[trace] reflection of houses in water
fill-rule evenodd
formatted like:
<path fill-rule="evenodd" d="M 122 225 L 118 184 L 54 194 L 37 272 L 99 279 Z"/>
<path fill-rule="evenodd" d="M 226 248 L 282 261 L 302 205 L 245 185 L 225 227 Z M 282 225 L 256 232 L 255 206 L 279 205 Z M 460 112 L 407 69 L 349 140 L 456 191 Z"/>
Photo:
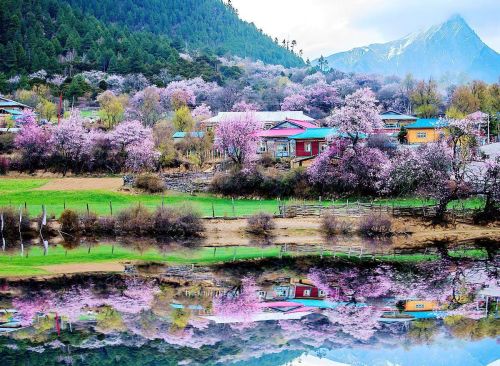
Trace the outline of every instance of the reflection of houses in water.
<path fill-rule="evenodd" d="M 438 306 L 437 302 L 432 300 L 407 300 L 404 304 L 404 310 L 407 312 L 412 312 L 431 311 L 436 310 Z"/>
<path fill-rule="evenodd" d="M 324 291 L 313 285 L 310 281 L 303 279 L 297 279 L 289 278 L 287 279 L 282 279 L 281 283 L 261 287 L 258 292 L 259 298 L 263 301 L 293 299 L 324 299 L 326 295 Z"/>
<path fill-rule="evenodd" d="M 319 310 L 315 307 L 311 307 L 296 303 L 287 301 L 265 301 L 257 304 L 259 310 L 253 314 L 249 314 L 247 318 L 244 318 L 239 315 L 232 316 L 230 315 L 217 315 L 203 316 L 201 317 L 219 324 L 241 323 L 248 322 L 269 321 L 288 320 L 299 320 Z"/>
<path fill-rule="evenodd" d="M 20 328 L 21 328 L 21 323 L 19 319 L 17 317 L 17 310 L 13 309 L 0 309 L 0 334 L 4 333 L 8 333 Z"/>

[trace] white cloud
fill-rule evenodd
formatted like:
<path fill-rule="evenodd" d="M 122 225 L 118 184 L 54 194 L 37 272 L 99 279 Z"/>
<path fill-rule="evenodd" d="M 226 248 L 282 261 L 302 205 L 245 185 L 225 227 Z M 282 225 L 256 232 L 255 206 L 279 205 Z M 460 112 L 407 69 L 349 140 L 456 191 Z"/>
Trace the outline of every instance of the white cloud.
<path fill-rule="evenodd" d="M 390 41 L 415 31 L 443 21 L 452 14 L 460 13 L 486 44 L 496 50 L 500 50 L 500 6 L 498 0 L 232 0 L 233 5 L 237 8 L 241 17 L 246 20 L 254 23 L 266 33 L 281 40 L 285 38 L 297 40 L 299 49 L 303 49 L 305 57 L 313 59 L 322 54 L 327 55 L 372 43 Z"/>

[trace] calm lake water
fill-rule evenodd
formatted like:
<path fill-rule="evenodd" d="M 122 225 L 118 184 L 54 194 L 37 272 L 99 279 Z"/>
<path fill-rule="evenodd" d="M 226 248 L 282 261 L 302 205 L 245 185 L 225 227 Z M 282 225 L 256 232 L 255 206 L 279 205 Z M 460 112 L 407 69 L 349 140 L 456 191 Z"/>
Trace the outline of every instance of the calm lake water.
<path fill-rule="evenodd" d="M 499 295 L 498 263 L 494 261 L 451 260 L 428 261 L 416 264 L 347 261 L 337 258 L 296 257 L 250 262 L 237 262 L 208 267 L 178 266 L 129 267 L 126 274 L 79 275 L 42 280 L 0 281 L 0 365 L 335 365 L 500 365 L 500 322 L 496 300 Z"/>

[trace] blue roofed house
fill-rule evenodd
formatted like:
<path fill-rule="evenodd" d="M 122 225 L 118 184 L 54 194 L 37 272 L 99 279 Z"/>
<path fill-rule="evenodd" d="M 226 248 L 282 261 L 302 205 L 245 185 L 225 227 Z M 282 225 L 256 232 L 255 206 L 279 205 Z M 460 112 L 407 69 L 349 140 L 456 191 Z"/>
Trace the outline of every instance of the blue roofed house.
<path fill-rule="evenodd" d="M 21 116 L 25 110 L 31 110 L 32 108 L 27 105 L 0 96 L 0 131 L 5 131 L 9 130 L 11 132 L 15 132 L 16 129 L 8 128 L 7 124 L 11 121 L 13 122 Z"/>
<path fill-rule="evenodd" d="M 446 126 L 443 121 L 437 118 L 422 118 L 413 123 L 406 126 L 407 132 L 407 140 L 409 144 L 419 144 L 432 142 L 436 142 L 445 135 Z"/>
<path fill-rule="evenodd" d="M 291 142 L 291 150 L 295 159 L 291 162 L 293 166 L 307 166 L 311 164 L 315 157 L 328 148 L 329 144 L 329 139 L 338 137 L 343 138 L 348 138 L 348 136 L 344 134 L 340 134 L 336 128 L 326 127 L 320 128 L 309 128 L 302 132 L 291 136 L 289 138 Z M 360 139 L 366 139 L 366 134 L 360 133 Z"/>
<path fill-rule="evenodd" d="M 172 137 L 175 143 L 181 141 L 188 136 L 196 138 L 203 138 L 205 134 L 203 131 L 195 131 L 191 132 L 177 131 L 172 136 Z"/>

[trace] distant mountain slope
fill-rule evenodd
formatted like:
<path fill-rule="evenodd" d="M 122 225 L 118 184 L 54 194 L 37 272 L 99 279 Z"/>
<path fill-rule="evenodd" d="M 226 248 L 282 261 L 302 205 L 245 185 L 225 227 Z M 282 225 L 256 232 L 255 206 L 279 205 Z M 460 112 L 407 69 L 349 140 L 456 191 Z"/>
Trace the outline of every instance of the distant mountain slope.
<path fill-rule="evenodd" d="M 272 38 L 264 34 L 251 23 L 245 22 L 238 17 L 236 10 L 219 0 L 62 0 L 74 7 L 82 10 L 85 14 L 89 14 L 106 23 L 114 23 L 126 26 L 131 30 L 146 30 L 156 34 L 163 34 L 175 41 L 183 47 L 187 45 L 192 49 L 198 49 L 209 48 L 221 54 L 226 53 L 250 58 L 272 64 L 281 64 L 285 66 L 299 66 L 304 64 L 302 59 L 274 42 Z"/>
<path fill-rule="evenodd" d="M 121 1 L 101 0 L 1 0 L 0 5 L 0 71 L 9 75 L 30 73 L 43 69 L 50 73 L 72 73 L 87 70 L 97 70 L 121 74 L 142 73 L 148 76 L 157 75 L 161 69 L 168 69 L 170 74 L 188 77 L 202 76 L 208 80 L 219 80 L 224 77 L 224 66 L 219 66 L 215 57 L 200 54 L 192 62 L 180 57 L 179 52 L 183 52 L 186 45 L 190 51 L 206 49 L 258 59 L 265 62 L 295 66 L 304 64 L 302 59 L 274 42 L 250 24 L 240 20 L 234 10 L 218 0 L 125 0 Z"/>
<path fill-rule="evenodd" d="M 491 82 L 497 81 L 500 75 L 500 55 L 495 51 L 487 46 L 469 26 L 461 16 L 455 15 L 442 24 L 433 26 L 426 31 L 414 33 L 395 41 L 382 44 L 372 44 L 365 47 L 355 48 L 349 51 L 334 54 L 326 58 L 330 67 L 349 72 L 359 72 L 404 75 L 411 72 L 415 77 L 424 78 L 429 77 L 459 79 L 467 78 L 480 79 Z"/>

